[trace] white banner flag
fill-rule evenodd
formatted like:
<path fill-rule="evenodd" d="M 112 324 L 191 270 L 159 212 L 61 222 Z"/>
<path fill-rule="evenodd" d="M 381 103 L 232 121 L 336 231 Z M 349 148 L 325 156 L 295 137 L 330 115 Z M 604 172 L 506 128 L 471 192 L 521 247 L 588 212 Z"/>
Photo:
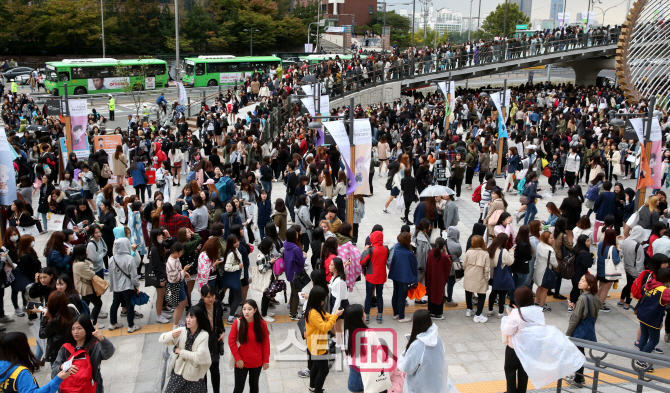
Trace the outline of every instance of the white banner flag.
<path fill-rule="evenodd" d="M 308 97 L 306 98 L 302 98 L 301 101 L 308 111 L 311 116 L 315 116 L 315 106 L 314 102 L 313 97 Z"/>
<path fill-rule="evenodd" d="M 354 119 L 354 143 L 355 147 L 354 168 L 354 173 L 356 180 L 357 186 L 355 194 L 370 195 L 370 186 L 369 177 L 371 161 L 372 137 L 371 125 L 369 119 Z"/>
<path fill-rule="evenodd" d="M 313 96 L 313 87 L 310 85 L 303 85 L 301 87 L 307 96 Z"/>
<path fill-rule="evenodd" d="M 187 104 L 187 94 L 184 86 L 182 82 L 177 82 L 177 84 L 179 91 L 178 101 L 180 105 L 186 106 Z"/>
<path fill-rule="evenodd" d="M 323 115 L 329 115 L 330 111 L 329 104 L 329 96 L 327 95 L 321 95 L 320 100 L 320 113 Z"/>
<path fill-rule="evenodd" d="M 645 138 L 646 133 L 645 124 L 646 122 L 643 121 L 643 118 L 633 118 L 629 119 L 630 124 L 634 127 L 636 133 L 639 139 L 642 143 L 647 141 Z M 652 124 L 651 133 L 649 141 L 651 142 L 660 141 L 662 138 L 662 131 L 657 117 L 653 117 Z"/>
<path fill-rule="evenodd" d="M 327 129 L 334 141 L 338 149 L 345 164 L 348 179 L 350 180 L 347 190 L 347 196 L 354 192 L 357 187 L 357 183 L 352 170 L 351 169 L 351 155 L 349 138 L 343 121 L 332 121 L 322 123 L 325 129 Z"/>

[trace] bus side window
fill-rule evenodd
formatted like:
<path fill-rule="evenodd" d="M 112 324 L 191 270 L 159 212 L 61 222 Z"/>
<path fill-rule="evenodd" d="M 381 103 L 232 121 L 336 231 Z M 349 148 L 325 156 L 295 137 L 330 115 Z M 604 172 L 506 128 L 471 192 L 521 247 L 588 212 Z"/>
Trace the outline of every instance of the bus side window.
<path fill-rule="evenodd" d="M 205 64 L 203 63 L 198 63 L 200 64 L 196 64 L 196 76 L 200 76 L 205 75 Z"/>
<path fill-rule="evenodd" d="M 58 75 L 58 80 L 64 82 L 69 81 L 69 74 L 66 70 L 65 72 L 59 72 Z"/>

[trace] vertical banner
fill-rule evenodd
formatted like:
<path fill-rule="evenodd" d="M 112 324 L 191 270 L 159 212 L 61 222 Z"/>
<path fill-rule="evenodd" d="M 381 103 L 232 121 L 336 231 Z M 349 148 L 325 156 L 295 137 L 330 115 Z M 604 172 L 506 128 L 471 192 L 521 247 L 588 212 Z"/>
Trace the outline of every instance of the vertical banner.
<path fill-rule="evenodd" d="M 494 103 L 495 106 L 498 113 L 498 138 L 504 138 L 508 137 L 508 136 L 505 124 L 506 120 L 503 116 L 501 101 L 501 94 L 495 93 L 491 95 L 491 99 Z"/>
<path fill-rule="evenodd" d="M 302 98 L 301 101 L 311 116 L 315 116 L 315 106 L 314 102 L 313 97 L 309 97 L 305 98 Z"/>
<path fill-rule="evenodd" d="M 315 140 L 315 146 L 317 147 L 323 145 L 325 141 L 325 138 L 323 129 L 316 129 Z"/>
<path fill-rule="evenodd" d="M 329 100 L 329 96 L 327 95 L 321 95 L 320 100 L 320 106 L 319 110 L 321 114 L 321 115 L 328 116 L 330 113 Z"/>
<path fill-rule="evenodd" d="M 1 127 L 3 132 L 0 132 L 0 205 L 11 205 L 17 196 L 14 164 L 12 160 L 11 148 L 8 142 L 4 127 Z"/>
<path fill-rule="evenodd" d="M 355 191 L 357 187 L 357 184 L 355 176 L 351 168 L 351 155 L 349 138 L 346 131 L 345 126 L 343 121 L 333 121 L 331 122 L 324 122 L 323 125 L 328 131 L 333 139 L 339 151 L 344 162 L 349 183 L 347 187 L 347 195 L 349 195 Z M 331 163 L 331 167 L 335 168 L 336 163 Z"/>
<path fill-rule="evenodd" d="M 55 116 L 57 117 L 61 115 L 61 100 L 60 98 L 58 99 L 50 99 L 46 100 L 47 113 L 46 116 Z"/>
<path fill-rule="evenodd" d="M 452 81 L 450 84 L 449 88 L 450 100 L 450 107 L 453 108 L 455 107 L 456 98 L 455 89 L 455 82 Z"/>
<path fill-rule="evenodd" d="M 641 143 L 640 174 L 637 185 L 637 189 L 648 187 L 655 189 L 660 189 L 662 185 L 662 132 L 658 118 L 652 117 L 651 131 L 649 141 L 644 137 L 646 133 L 645 128 L 646 123 L 643 118 L 636 118 L 630 119 L 626 124 L 631 124 Z M 646 156 L 645 142 L 651 142 L 651 153 L 648 159 Z"/>
<path fill-rule="evenodd" d="M 88 123 L 87 102 L 86 100 L 74 99 L 70 99 L 69 102 L 70 117 L 72 133 L 72 149 L 78 157 L 83 156 L 87 157 L 90 153 L 90 149 L 86 132 Z"/>
<path fill-rule="evenodd" d="M 187 104 L 187 96 L 185 88 L 182 82 L 177 82 L 177 84 L 179 91 L 178 100 L 180 105 L 186 106 Z"/>
<path fill-rule="evenodd" d="M 564 14 L 563 12 L 563 25 L 566 27 L 570 25 L 570 14 L 569 12 L 565 12 Z"/>
<path fill-rule="evenodd" d="M 306 53 L 310 53 L 313 52 L 313 44 L 311 43 L 306 43 L 308 44 L 304 44 L 305 51 Z"/>
<path fill-rule="evenodd" d="M 564 13 L 560 12 L 558 14 L 557 12 L 558 26 L 559 28 L 563 28 L 564 24 Z"/>
<path fill-rule="evenodd" d="M 357 184 L 355 194 L 370 195 L 370 190 L 369 173 L 371 162 L 372 136 L 371 125 L 369 119 L 354 119 L 354 144 L 355 148 L 354 167 L 354 172 Z"/>
<path fill-rule="evenodd" d="M 307 96 L 313 96 L 313 88 L 311 85 L 305 84 L 306 85 L 302 85 L 301 87 Z"/>

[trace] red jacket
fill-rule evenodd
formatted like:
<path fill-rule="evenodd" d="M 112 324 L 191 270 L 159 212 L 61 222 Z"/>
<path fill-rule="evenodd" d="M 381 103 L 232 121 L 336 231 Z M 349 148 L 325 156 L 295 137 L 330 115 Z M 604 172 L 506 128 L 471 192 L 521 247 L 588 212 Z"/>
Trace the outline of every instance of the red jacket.
<path fill-rule="evenodd" d="M 387 281 L 386 264 L 389 254 L 389 250 L 383 245 L 383 232 L 379 231 L 375 231 L 370 236 L 371 246 L 375 248 L 372 253 L 372 273 L 365 276 L 367 282 L 374 284 L 383 284 Z"/>
<path fill-rule="evenodd" d="M 329 267 L 331 263 L 334 258 L 337 258 L 337 255 L 335 255 L 331 254 L 324 262 L 324 267 L 326 274 L 326 279 L 329 283 L 332 277 L 332 274 L 329 269 Z"/>
<path fill-rule="evenodd" d="M 239 330 L 238 325 L 240 319 L 236 318 L 230 331 L 228 339 L 231 352 L 236 362 L 242 359 L 245 368 L 255 368 L 260 367 L 264 364 L 269 363 L 270 346 L 269 335 L 266 322 L 262 320 L 260 321 L 264 334 L 264 338 L 263 343 L 257 343 L 254 331 L 254 322 L 248 323 L 247 330 L 247 339 L 245 344 L 242 344 L 238 349 L 237 344 L 237 338 Z"/>
<path fill-rule="evenodd" d="M 154 162 L 154 168 L 156 169 L 160 168 L 163 161 L 167 161 L 168 159 L 167 155 L 162 151 L 159 143 L 156 143 L 156 151 L 155 156 L 156 160 Z"/>
<path fill-rule="evenodd" d="M 303 156 L 305 155 L 308 149 L 308 144 L 306 139 L 302 139 L 302 140 L 300 143 L 299 148 Z"/>
<path fill-rule="evenodd" d="M 440 256 L 437 260 L 434 255 L 434 248 L 428 252 L 425 280 L 425 284 L 429 298 L 434 301 L 435 299 L 440 302 L 435 304 L 441 304 L 444 297 L 444 289 L 451 272 L 452 262 L 450 256 L 440 251 Z"/>

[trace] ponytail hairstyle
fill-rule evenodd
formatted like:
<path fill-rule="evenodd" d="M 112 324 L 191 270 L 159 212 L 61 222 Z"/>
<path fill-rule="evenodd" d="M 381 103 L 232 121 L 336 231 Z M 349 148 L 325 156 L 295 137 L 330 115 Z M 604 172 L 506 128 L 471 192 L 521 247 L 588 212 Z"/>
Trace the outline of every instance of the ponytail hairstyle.
<path fill-rule="evenodd" d="M 433 250 L 433 255 L 435 259 L 435 260 L 439 260 L 441 258 L 441 254 L 442 250 L 446 245 L 446 242 L 442 237 L 438 237 L 435 242 L 435 246 Z"/>

